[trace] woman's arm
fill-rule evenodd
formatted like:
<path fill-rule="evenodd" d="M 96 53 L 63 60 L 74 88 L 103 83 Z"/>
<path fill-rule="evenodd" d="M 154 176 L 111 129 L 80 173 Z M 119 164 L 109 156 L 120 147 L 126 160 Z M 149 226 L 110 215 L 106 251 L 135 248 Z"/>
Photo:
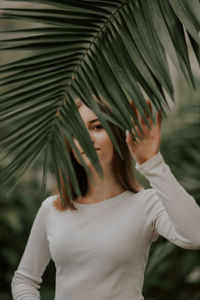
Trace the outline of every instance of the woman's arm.
<path fill-rule="evenodd" d="M 127 145 L 132 155 L 136 162 L 136 167 L 149 181 L 153 188 L 152 203 L 153 223 L 155 236 L 156 232 L 164 236 L 174 243 L 184 248 L 191 249 L 200 249 L 200 209 L 193 197 L 189 195 L 179 183 L 171 172 L 168 166 L 164 161 L 162 156 L 160 153 L 161 131 L 161 110 L 157 115 L 155 125 L 153 122 L 149 113 L 150 111 L 152 116 L 152 106 L 149 100 L 147 102 L 149 112 L 145 111 L 146 116 L 149 122 L 150 128 L 146 125 L 144 118 L 140 116 L 133 102 L 130 103 L 135 115 L 137 122 L 133 120 L 136 133 L 135 141 L 129 133 L 126 138 Z M 137 123 L 140 123 L 143 132 L 141 132 Z"/>
<path fill-rule="evenodd" d="M 172 242 L 183 248 L 192 249 L 200 249 L 200 208 L 192 196 L 188 194 L 178 182 L 165 162 L 160 152 L 159 152 L 149 160 L 142 164 L 136 163 L 136 169 L 147 178 L 154 190 L 154 204 L 152 209 L 153 217 L 154 230 L 165 237 Z"/>
<path fill-rule="evenodd" d="M 42 204 L 35 218 L 24 252 L 18 267 L 13 276 L 11 285 L 12 295 L 14 300 L 39 300 L 40 298 L 39 292 L 38 290 L 42 281 L 41 277 L 51 257 L 48 244 L 45 226 L 47 211 L 48 213 L 48 203 L 47 198 Z"/>

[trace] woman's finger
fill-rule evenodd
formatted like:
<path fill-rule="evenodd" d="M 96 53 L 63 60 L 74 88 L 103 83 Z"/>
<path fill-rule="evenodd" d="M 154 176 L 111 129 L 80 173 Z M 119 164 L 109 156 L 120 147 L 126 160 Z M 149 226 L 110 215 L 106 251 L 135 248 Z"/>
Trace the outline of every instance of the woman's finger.
<path fill-rule="evenodd" d="M 156 126 L 160 128 L 161 126 L 162 120 L 161 111 L 162 111 L 161 108 L 157 114 L 156 122 Z"/>
<path fill-rule="evenodd" d="M 139 120 L 139 114 L 137 109 L 132 100 L 129 102 L 132 109 L 134 113 L 134 118 L 132 115 L 131 120 L 134 126 L 134 129 L 132 129 L 133 135 L 134 133 L 135 139 L 138 135 L 139 130 L 140 132 L 139 128 L 140 126 L 138 118 Z"/>
<path fill-rule="evenodd" d="M 129 134 L 126 134 L 126 140 L 129 146 L 134 147 L 134 145 L 139 143 L 141 139 L 142 140 L 143 139 L 138 128 L 137 126 L 136 134 L 132 128 L 132 132 L 134 137 L 134 139 L 131 134 L 127 132 Z"/>
<path fill-rule="evenodd" d="M 144 112 L 143 116 L 141 113 L 140 120 L 140 121 L 143 126 L 151 127 L 153 126 L 153 122 L 150 115 L 151 112 L 152 115 L 152 107 L 151 103 L 149 99 L 148 100 L 147 98 L 146 103 L 149 108 L 149 111 L 148 109 L 144 109 L 143 113 Z M 144 115 L 145 117 L 146 115 L 146 121 L 145 119 Z M 149 126 L 147 125 L 149 124 Z M 150 113 L 149 112 L 150 110 Z M 148 124 L 147 123 L 148 121 Z"/>
<path fill-rule="evenodd" d="M 137 142 L 137 140 L 142 140 L 144 136 L 142 132 L 141 131 L 138 126 L 134 126 L 134 129 L 132 129 L 133 134 Z"/>
<path fill-rule="evenodd" d="M 148 111 L 146 110 L 148 109 L 144 109 L 144 113 L 145 113 L 147 119 L 150 126 L 151 128 L 153 125 L 153 121 Z M 152 106 L 152 105 L 149 99 L 148 98 L 146 102 L 148 106 L 152 116 L 153 113 Z M 143 116 L 141 114 L 141 122 L 145 125 L 147 125 L 145 120 Z"/>
<path fill-rule="evenodd" d="M 132 100 L 129 102 L 132 109 L 134 113 L 135 117 L 136 118 L 132 117 L 131 118 L 131 119 L 134 123 L 136 126 L 138 122 L 138 117 L 139 115 L 137 110 Z"/>
<path fill-rule="evenodd" d="M 152 105 L 150 100 L 148 99 L 147 98 L 147 103 L 150 109 L 151 113 L 152 114 L 153 114 Z"/>

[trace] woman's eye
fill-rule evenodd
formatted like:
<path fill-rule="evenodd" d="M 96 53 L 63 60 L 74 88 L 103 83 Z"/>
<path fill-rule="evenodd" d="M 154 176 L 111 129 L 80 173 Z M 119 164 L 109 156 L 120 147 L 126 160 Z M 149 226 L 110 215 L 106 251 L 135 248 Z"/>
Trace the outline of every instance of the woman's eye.
<path fill-rule="evenodd" d="M 93 125 L 93 129 L 95 129 L 99 130 L 103 128 L 103 126 L 99 124 L 94 126 Z"/>

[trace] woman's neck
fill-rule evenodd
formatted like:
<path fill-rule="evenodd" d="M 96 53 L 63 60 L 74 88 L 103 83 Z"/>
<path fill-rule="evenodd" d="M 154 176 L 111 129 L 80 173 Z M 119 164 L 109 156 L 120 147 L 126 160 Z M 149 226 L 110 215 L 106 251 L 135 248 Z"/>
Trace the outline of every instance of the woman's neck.
<path fill-rule="evenodd" d="M 104 170 L 104 177 L 103 179 L 99 176 L 95 170 L 92 171 L 92 176 L 94 180 L 95 186 L 89 179 L 88 182 L 88 189 L 86 195 L 83 197 L 78 199 L 78 202 L 83 203 L 92 203 L 102 201 L 113 197 L 125 191 L 125 188 L 122 187 L 117 180 L 112 170 L 106 169 L 108 170 Z"/>

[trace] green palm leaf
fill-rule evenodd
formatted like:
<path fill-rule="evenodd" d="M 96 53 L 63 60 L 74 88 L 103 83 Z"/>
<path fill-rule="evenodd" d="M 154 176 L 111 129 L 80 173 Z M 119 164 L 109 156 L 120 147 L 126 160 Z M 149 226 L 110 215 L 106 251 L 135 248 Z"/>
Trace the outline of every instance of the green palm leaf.
<path fill-rule="evenodd" d="M 198 59 L 200 42 L 199 35 L 199 0 L 166 1 L 156 0 L 121 1 L 84 1 L 25 0 L 12 2 L 20 3 L 20 7 L 8 7 L 9 1 L 5 1 L 1 13 L 1 19 L 21 21 L 28 26 L 2 32 L 0 51 L 31 51 L 29 55 L 1 65 L 0 74 L 1 78 L 0 125 L 1 129 L 10 132 L 0 141 L 0 146 L 6 155 L 9 164 L 1 173 L 1 180 L 5 184 L 18 183 L 26 170 L 42 150 L 46 151 L 44 166 L 44 177 L 41 191 L 45 192 L 45 181 L 49 164 L 53 167 L 59 185 L 59 171 L 60 169 L 67 187 L 66 168 L 77 195 L 81 194 L 69 156 L 65 149 L 64 136 L 80 157 L 72 137 L 75 137 L 101 176 L 102 170 L 88 133 L 74 103 L 74 98 L 79 97 L 94 111 L 107 131 L 116 148 L 120 152 L 110 128 L 108 121 L 116 124 L 125 130 L 133 128 L 131 116 L 135 117 L 128 102 L 132 99 L 140 113 L 146 118 L 144 110 L 149 110 L 145 100 L 145 94 L 150 98 L 156 110 L 161 108 L 164 116 L 167 107 L 166 92 L 173 99 L 174 90 L 168 66 L 167 56 L 169 56 L 177 69 L 181 71 L 188 83 L 194 86 L 193 76 L 188 55 L 188 48 L 186 40 L 187 35 Z M 93 94 L 101 101 L 101 95 L 110 106 L 113 114 L 109 117 L 100 111 L 94 99 Z M 28 8 L 23 8 L 23 4 L 29 4 Z M 43 6 L 38 8 L 38 3 Z M 85 164 L 85 170 L 89 173 Z"/>

